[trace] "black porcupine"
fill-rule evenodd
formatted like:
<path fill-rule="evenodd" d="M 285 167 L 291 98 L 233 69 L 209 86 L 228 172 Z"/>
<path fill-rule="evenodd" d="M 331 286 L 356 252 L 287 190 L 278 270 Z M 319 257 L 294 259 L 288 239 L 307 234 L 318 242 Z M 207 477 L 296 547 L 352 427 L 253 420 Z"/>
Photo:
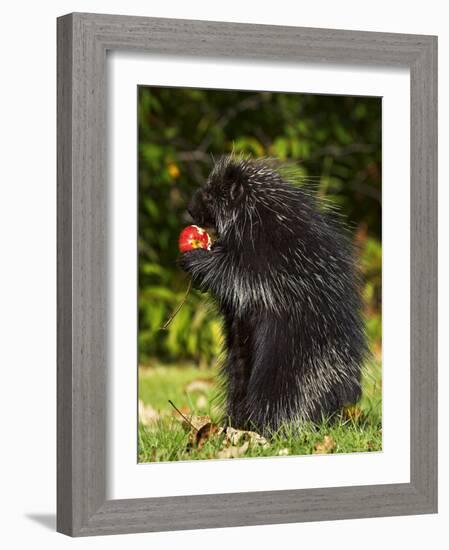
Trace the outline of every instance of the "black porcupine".
<path fill-rule="evenodd" d="M 211 250 L 197 249 L 181 254 L 180 266 L 191 275 L 194 286 L 211 293 L 217 301 L 224 319 L 226 339 L 226 358 L 223 367 L 227 417 L 233 427 L 255 429 L 262 432 L 279 429 L 282 425 L 297 425 L 306 420 L 317 422 L 359 399 L 361 391 L 361 369 L 367 349 L 362 319 L 357 274 L 351 241 L 340 221 L 322 208 L 314 195 L 293 184 L 270 161 L 242 159 L 229 155 L 216 163 L 205 185 L 194 194 L 188 209 L 196 224 L 216 230 L 217 238 Z"/>

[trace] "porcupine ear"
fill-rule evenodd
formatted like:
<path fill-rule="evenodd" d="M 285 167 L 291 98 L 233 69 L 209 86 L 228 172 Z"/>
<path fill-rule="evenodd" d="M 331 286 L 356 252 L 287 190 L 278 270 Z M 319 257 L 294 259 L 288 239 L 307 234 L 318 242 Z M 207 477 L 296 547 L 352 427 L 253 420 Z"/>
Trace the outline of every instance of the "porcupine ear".
<path fill-rule="evenodd" d="M 223 181 L 224 185 L 228 188 L 229 198 L 234 202 L 238 200 L 242 195 L 244 190 L 243 185 L 242 179 L 244 178 L 244 174 L 242 168 L 240 164 L 232 160 L 228 161 L 228 162 L 223 173 Z"/>
<path fill-rule="evenodd" d="M 230 190 L 230 196 L 232 201 L 237 201 L 242 197 L 244 190 L 242 183 L 238 181 L 234 181 L 231 185 Z"/>

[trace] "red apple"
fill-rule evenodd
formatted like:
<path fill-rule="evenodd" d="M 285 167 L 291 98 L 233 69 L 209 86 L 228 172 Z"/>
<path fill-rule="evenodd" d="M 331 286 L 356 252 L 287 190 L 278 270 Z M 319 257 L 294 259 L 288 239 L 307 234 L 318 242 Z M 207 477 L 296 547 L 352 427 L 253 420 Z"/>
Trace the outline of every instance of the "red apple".
<path fill-rule="evenodd" d="M 180 252 L 183 253 L 192 249 L 201 248 L 209 250 L 211 246 L 211 239 L 209 235 L 206 230 L 198 226 L 194 225 L 190 225 L 182 230 L 180 234 L 178 243 Z"/>

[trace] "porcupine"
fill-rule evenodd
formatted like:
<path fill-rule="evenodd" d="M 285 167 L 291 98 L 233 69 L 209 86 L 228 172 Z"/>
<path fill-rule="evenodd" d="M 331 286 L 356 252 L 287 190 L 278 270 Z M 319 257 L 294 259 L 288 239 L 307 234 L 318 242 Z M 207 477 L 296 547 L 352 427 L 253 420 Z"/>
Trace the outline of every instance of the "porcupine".
<path fill-rule="evenodd" d="M 215 231 L 217 238 L 210 250 L 196 249 L 180 255 L 180 266 L 191 275 L 194 286 L 211 294 L 217 302 L 224 320 L 226 357 L 222 368 L 227 420 L 233 427 L 259 430 L 264 433 L 288 425 L 300 425 L 305 421 L 318 422 L 359 399 L 361 392 L 361 370 L 367 351 L 359 290 L 359 279 L 352 242 L 344 225 L 334 214 L 322 208 L 316 194 L 291 182 L 271 161 L 237 158 L 231 155 L 221 158 L 215 165 L 204 186 L 194 193 L 188 209 L 195 223 Z"/>

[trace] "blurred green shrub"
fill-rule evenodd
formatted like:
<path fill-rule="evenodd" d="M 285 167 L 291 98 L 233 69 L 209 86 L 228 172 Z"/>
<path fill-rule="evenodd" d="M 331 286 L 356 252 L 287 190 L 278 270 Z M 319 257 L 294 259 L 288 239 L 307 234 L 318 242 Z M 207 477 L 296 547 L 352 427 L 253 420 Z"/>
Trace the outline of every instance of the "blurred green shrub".
<path fill-rule="evenodd" d="M 381 250 L 381 98 L 312 95 L 265 92 L 251 92 L 145 87 L 139 87 L 138 95 L 139 141 L 139 362 L 144 363 L 155 357 L 163 361 L 192 360 L 199 364 L 210 364 L 217 356 L 221 340 L 220 321 L 214 308 L 206 303 L 205 295 L 192 291 L 178 314 L 166 331 L 160 331 L 161 327 L 182 299 L 189 281 L 176 265 L 178 234 L 189 221 L 185 216 L 186 206 L 193 192 L 206 178 L 215 157 L 233 150 L 257 157 L 272 156 L 295 164 L 306 182 L 313 184 L 319 194 L 339 205 L 354 232 L 360 247 L 368 330 L 372 344 L 380 346 Z"/>

